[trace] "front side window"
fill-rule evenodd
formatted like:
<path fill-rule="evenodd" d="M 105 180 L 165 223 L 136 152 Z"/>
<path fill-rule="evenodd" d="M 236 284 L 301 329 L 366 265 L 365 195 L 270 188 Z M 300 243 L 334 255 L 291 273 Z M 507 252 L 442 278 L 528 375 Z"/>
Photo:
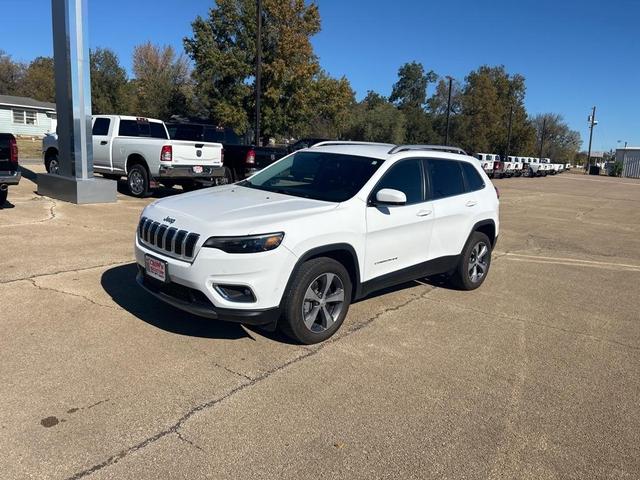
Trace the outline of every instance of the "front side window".
<path fill-rule="evenodd" d="M 383 162 L 383 160 L 357 156 L 320 152 L 298 152 L 287 157 L 266 168 L 249 179 L 239 183 L 241 186 L 289 195 L 333 202 L 343 202 L 353 197 L 371 177 Z"/>
<path fill-rule="evenodd" d="M 109 128 L 110 124 L 110 118 L 97 118 L 94 122 L 92 130 L 92 134 L 96 136 L 104 136 L 108 135 Z"/>
<path fill-rule="evenodd" d="M 427 169 L 429 174 L 431 199 L 435 200 L 465 193 L 465 187 L 461 168 L 459 162 L 450 160 L 429 160 L 427 164 Z"/>
<path fill-rule="evenodd" d="M 419 203 L 424 201 L 423 193 L 422 172 L 419 159 L 401 161 L 389 169 L 377 185 L 374 191 L 374 195 L 380 190 L 385 188 L 397 190 L 403 192 L 406 196 L 407 200 L 407 204 L 412 204 Z"/>

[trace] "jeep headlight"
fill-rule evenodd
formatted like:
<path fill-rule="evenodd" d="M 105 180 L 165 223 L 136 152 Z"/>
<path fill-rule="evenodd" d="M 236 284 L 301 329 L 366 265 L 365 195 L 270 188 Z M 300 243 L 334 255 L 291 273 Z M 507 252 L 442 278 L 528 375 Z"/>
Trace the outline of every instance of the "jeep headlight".
<path fill-rule="evenodd" d="M 281 243 L 284 237 L 284 232 L 273 233 L 247 236 L 231 237 L 210 237 L 203 245 L 203 247 L 214 248 L 221 250 L 227 253 L 235 254 L 246 253 L 257 253 L 272 250 L 278 247 Z"/>

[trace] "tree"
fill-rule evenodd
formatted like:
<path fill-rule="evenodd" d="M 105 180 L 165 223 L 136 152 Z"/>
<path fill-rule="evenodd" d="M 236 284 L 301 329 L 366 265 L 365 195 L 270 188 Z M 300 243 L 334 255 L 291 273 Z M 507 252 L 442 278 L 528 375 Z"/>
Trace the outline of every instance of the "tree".
<path fill-rule="evenodd" d="M 253 92 L 256 52 L 256 0 L 219 0 L 209 12 L 209 19 L 198 17 L 192 24 L 193 36 L 184 40 L 187 53 L 195 63 L 196 94 L 200 103 L 210 118 L 233 128 L 242 133 L 246 131 L 253 120 L 254 104 Z M 320 69 L 309 38 L 320 30 L 320 20 L 317 5 L 313 3 L 307 5 L 304 0 L 264 0 L 262 16 L 262 128 L 266 136 L 287 131 L 294 135 L 304 131 L 310 114 L 310 103 L 309 90 Z"/>
<path fill-rule="evenodd" d="M 6 54 L 3 50 L 0 50 L 0 95 L 17 95 L 19 92 L 20 85 L 25 74 L 25 66 L 12 60 L 11 56 Z"/>
<path fill-rule="evenodd" d="M 435 138 L 431 120 L 425 110 L 427 85 L 436 81 L 437 76 L 432 70 L 426 73 L 422 64 L 414 62 L 402 65 L 398 72 L 398 80 L 393 86 L 392 93 L 389 99 L 401 110 L 404 115 L 406 123 L 406 142 L 416 144 L 433 142 Z"/>
<path fill-rule="evenodd" d="M 37 57 L 26 68 L 22 84 L 18 91 L 20 95 L 36 99 L 40 101 L 55 102 L 55 95 L 54 64 L 53 58 L 49 57 Z"/>
<path fill-rule="evenodd" d="M 570 162 L 574 160 L 582 143 L 581 137 L 579 132 L 571 130 L 561 115 L 552 113 L 538 114 L 532 119 L 532 123 L 536 131 L 536 136 L 539 141 L 542 131 L 542 127 L 544 122 L 544 135 L 543 158 L 550 158 L 554 161 Z M 539 151 L 537 146 L 535 156 L 539 156 Z"/>
<path fill-rule="evenodd" d="M 115 53 L 109 49 L 98 48 L 90 52 L 91 76 L 92 110 L 93 114 L 129 114 L 133 113 L 133 98 L 126 72 L 121 66 Z"/>
<path fill-rule="evenodd" d="M 509 75 L 502 66 L 495 67 L 483 66 L 467 76 L 462 98 L 462 111 L 460 117 L 459 137 L 464 148 L 472 152 L 482 152 L 503 154 L 506 150 L 510 109 L 513 108 L 511 151 L 512 155 L 531 151 L 535 142 L 535 133 L 529 122 L 524 104 L 525 90 L 525 78 L 519 74 Z"/>
<path fill-rule="evenodd" d="M 406 120 L 404 115 L 394 104 L 390 102 L 384 97 L 374 92 L 369 91 L 364 99 L 354 107 L 352 118 L 353 122 L 348 132 L 348 137 L 354 140 L 380 142 L 386 142 L 396 144 L 400 144 L 404 143 L 406 135 Z"/>
<path fill-rule="evenodd" d="M 308 121 L 308 127 L 305 133 L 314 136 L 325 138 L 341 138 L 349 124 L 350 117 L 355 101 L 354 93 L 348 80 L 344 77 L 337 79 L 330 77 L 326 72 L 322 71 L 314 79 L 310 90 L 311 100 L 311 116 Z"/>
<path fill-rule="evenodd" d="M 444 142 L 446 137 L 446 126 L 447 108 L 449 104 L 449 81 L 445 78 L 441 78 L 436 85 L 435 92 L 427 101 L 428 110 L 432 120 L 432 126 L 435 136 L 434 142 Z M 461 143 L 458 133 L 459 129 L 459 115 L 462 110 L 462 88 L 458 80 L 452 79 L 450 112 L 449 143 L 453 145 Z"/>
<path fill-rule="evenodd" d="M 148 42 L 134 48 L 133 59 L 133 69 L 135 76 L 134 86 L 137 103 L 136 110 L 139 114 L 155 118 L 166 119 L 173 115 L 186 115 L 190 113 L 189 96 L 190 92 L 189 77 L 189 68 L 187 60 L 183 55 L 177 55 L 171 46 L 159 47 Z"/>

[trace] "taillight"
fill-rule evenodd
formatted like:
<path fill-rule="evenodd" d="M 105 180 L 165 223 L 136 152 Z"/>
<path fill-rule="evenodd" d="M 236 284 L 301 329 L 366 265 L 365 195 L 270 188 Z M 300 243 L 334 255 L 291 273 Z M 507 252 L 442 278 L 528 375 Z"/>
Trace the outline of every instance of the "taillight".
<path fill-rule="evenodd" d="M 498 186 L 497 188 L 494 184 L 494 186 L 498 200 L 500 197 L 500 192 L 498 188 Z"/>
<path fill-rule="evenodd" d="M 17 164 L 18 162 L 18 150 L 17 143 L 15 139 L 16 138 L 10 138 L 9 142 L 10 150 L 10 155 L 9 160 L 13 163 Z"/>
<path fill-rule="evenodd" d="M 221 149 L 221 163 L 224 163 L 224 149 Z"/>
<path fill-rule="evenodd" d="M 247 153 L 246 155 L 245 162 L 248 165 L 255 165 L 255 151 L 252 149 L 250 149 Z"/>
<path fill-rule="evenodd" d="M 172 160 L 172 146 L 170 145 L 166 145 L 164 146 L 163 146 L 161 151 L 160 160 L 162 162 L 171 162 Z"/>

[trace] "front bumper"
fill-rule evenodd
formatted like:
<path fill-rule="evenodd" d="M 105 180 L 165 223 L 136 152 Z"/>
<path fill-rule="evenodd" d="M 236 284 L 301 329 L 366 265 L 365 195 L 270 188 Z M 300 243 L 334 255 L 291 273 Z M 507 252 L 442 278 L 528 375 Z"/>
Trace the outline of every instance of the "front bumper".
<path fill-rule="evenodd" d="M 16 172 L 12 174 L 8 172 L 0 172 L 0 184 L 11 185 L 18 185 L 21 179 L 21 172 L 17 171 Z"/>
<path fill-rule="evenodd" d="M 205 179 L 213 177 L 225 177 L 225 171 L 223 166 L 208 166 L 202 165 L 202 173 L 195 173 L 193 169 L 195 165 L 161 165 L 159 169 L 159 178 L 184 179 Z"/>
<path fill-rule="evenodd" d="M 166 284 L 149 278 L 144 275 L 144 268 L 138 265 L 137 283 L 148 292 L 164 302 L 189 313 L 211 319 L 261 326 L 275 324 L 280 317 L 281 311 L 279 307 L 275 307 L 267 309 L 250 309 L 240 310 L 215 307 L 206 297 L 202 296 L 200 291 L 194 290 L 179 284 L 171 283 Z"/>
<path fill-rule="evenodd" d="M 288 281 L 298 258 L 283 245 L 271 251 L 252 254 L 228 254 L 217 249 L 196 246 L 195 255 L 192 262 L 171 257 L 140 243 L 136 235 L 135 250 L 136 262 L 143 273 L 146 254 L 166 262 L 168 284 L 149 280 L 143 286 L 159 298 L 181 309 L 209 318 L 259 324 L 279 315 L 279 307 Z M 219 286 L 245 287 L 251 290 L 254 301 L 234 301 L 220 294 Z M 142 274 L 140 281 L 149 279 Z"/>

